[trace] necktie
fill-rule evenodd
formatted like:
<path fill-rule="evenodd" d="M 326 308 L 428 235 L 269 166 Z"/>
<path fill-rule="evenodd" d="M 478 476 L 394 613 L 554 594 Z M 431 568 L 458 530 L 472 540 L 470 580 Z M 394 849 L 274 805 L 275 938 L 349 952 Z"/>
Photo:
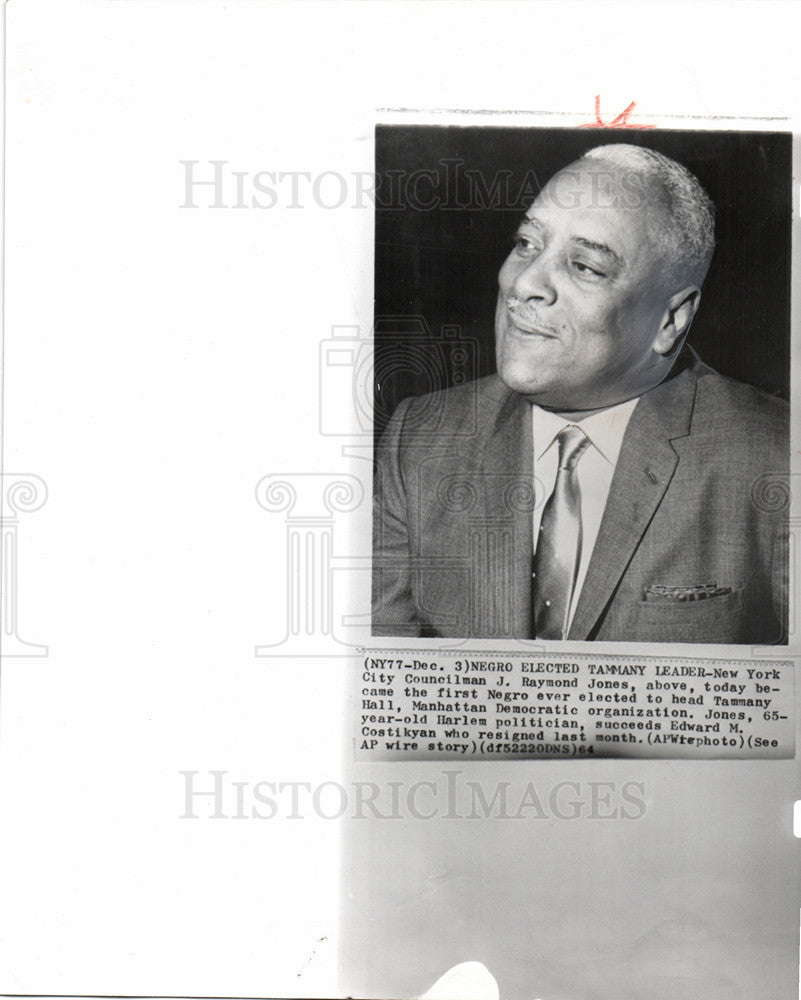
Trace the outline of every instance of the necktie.
<path fill-rule="evenodd" d="M 559 467 L 553 491 L 544 509 L 534 561 L 534 613 L 535 637 L 541 639 L 562 639 L 566 636 L 569 611 L 580 558 L 582 538 L 580 495 L 576 469 L 577 463 L 590 442 L 579 427 L 572 425 L 562 429 L 557 436 L 559 448 Z"/>

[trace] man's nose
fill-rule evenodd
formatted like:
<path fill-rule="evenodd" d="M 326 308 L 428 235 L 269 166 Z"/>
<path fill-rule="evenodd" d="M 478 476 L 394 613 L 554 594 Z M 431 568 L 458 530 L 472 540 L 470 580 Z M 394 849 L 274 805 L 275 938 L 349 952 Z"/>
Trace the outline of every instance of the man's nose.
<path fill-rule="evenodd" d="M 556 287 L 553 278 L 553 262 L 547 253 L 541 253 L 527 262 L 522 269 L 518 271 L 513 281 L 511 290 L 512 294 L 524 301 L 529 300 L 535 300 L 548 305 L 556 301 L 557 295 Z"/>

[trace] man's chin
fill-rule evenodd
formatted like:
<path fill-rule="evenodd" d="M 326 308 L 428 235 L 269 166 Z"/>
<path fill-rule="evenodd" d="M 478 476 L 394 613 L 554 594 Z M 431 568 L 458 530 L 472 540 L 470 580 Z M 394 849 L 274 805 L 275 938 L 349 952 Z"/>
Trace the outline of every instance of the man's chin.
<path fill-rule="evenodd" d="M 560 387 L 547 378 L 541 370 L 533 372 L 522 366 L 500 362 L 498 369 L 498 375 L 508 388 L 537 402 L 540 398 L 545 399 L 560 395 Z"/>
<path fill-rule="evenodd" d="M 576 412 L 594 408 L 588 400 L 586 393 L 579 393 L 578 398 L 574 387 L 568 387 L 522 372 L 500 368 L 499 376 L 508 388 L 531 402 L 545 409 L 561 412 Z"/>

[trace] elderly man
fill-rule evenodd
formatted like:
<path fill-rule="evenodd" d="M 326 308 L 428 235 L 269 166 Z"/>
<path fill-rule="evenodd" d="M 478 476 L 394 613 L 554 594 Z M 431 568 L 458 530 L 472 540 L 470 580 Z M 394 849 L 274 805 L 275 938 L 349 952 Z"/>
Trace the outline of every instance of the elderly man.
<path fill-rule="evenodd" d="M 377 450 L 374 526 L 374 635 L 719 643 L 773 643 L 786 641 L 786 539 L 783 482 L 789 457 L 787 404 L 711 371 L 685 343 L 714 249 L 714 208 L 697 179 L 681 165 L 650 149 L 621 144 L 597 147 L 552 177 L 519 225 L 513 249 L 501 267 L 495 322 L 497 375 L 440 393 L 406 400 L 399 406 Z"/>

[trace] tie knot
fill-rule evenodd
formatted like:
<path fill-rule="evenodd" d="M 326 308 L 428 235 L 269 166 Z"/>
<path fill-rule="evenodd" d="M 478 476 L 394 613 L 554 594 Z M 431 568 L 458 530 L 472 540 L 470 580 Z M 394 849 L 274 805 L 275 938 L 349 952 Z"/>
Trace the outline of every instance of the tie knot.
<path fill-rule="evenodd" d="M 590 442 L 582 430 L 578 426 L 570 425 L 562 429 L 557 436 L 559 444 L 559 468 L 571 470 L 575 467 L 578 461 Z"/>

